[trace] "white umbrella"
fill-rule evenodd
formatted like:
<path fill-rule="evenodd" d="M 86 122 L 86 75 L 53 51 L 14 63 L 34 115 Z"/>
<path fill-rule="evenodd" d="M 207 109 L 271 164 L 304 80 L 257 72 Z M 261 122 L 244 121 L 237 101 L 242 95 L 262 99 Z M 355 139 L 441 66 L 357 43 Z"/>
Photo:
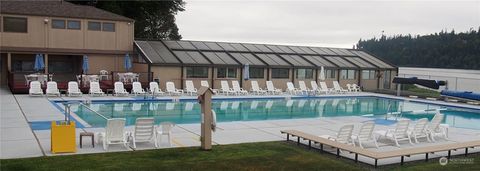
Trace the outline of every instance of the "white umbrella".
<path fill-rule="evenodd" d="M 319 75 L 319 79 L 321 80 L 325 80 L 325 71 L 323 66 L 321 66 L 320 74 Z"/>

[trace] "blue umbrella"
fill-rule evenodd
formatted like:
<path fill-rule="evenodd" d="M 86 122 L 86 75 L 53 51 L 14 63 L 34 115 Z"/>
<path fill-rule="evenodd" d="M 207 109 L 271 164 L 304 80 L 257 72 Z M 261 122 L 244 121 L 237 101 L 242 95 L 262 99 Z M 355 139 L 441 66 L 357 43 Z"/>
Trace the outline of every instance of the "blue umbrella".
<path fill-rule="evenodd" d="M 44 69 L 45 65 L 43 59 L 43 55 L 41 54 L 36 54 L 34 68 L 35 71 L 39 71 L 43 69 Z"/>
<path fill-rule="evenodd" d="M 84 55 L 83 58 L 82 69 L 85 75 L 88 71 L 89 69 L 89 67 L 88 56 L 86 55 Z"/>
<path fill-rule="evenodd" d="M 124 66 L 127 71 L 132 68 L 132 63 L 129 55 L 128 52 L 125 56 L 124 62 Z"/>
<path fill-rule="evenodd" d="M 244 80 L 249 80 L 250 76 L 249 78 L 249 64 L 245 64 L 247 65 L 244 65 L 244 69 L 243 72 L 244 70 L 243 76 L 244 74 Z"/>

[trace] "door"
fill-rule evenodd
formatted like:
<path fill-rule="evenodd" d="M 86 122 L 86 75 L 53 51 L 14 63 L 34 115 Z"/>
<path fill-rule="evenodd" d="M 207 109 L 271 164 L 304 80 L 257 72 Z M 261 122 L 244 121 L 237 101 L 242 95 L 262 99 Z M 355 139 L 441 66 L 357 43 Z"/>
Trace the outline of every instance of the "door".
<path fill-rule="evenodd" d="M 391 72 L 390 70 L 386 70 L 385 72 L 384 70 L 384 76 L 383 74 L 384 82 L 384 89 L 390 89 L 391 83 Z"/>

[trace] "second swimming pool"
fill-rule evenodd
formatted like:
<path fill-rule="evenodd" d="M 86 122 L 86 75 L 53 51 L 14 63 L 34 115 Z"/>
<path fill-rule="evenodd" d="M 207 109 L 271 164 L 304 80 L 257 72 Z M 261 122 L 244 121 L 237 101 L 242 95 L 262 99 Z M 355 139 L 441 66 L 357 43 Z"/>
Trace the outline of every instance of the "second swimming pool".
<path fill-rule="evenodd" d="M 282 98 L 272 99 L 247 99 L 213 100 L 212 109 L 217 112 L 217 122 L 245 121 L 287 119 L 312 118 L 346 116 L 361 116 L 375 118 L 384 118 L 386 112 L 398 112 L 402 115 L 389 115 L 389 117 L 395 117 L 408 118 L 413 120 L 426 117 L 431 119 L 435 112 L 431 110 L 439 109 L 445 116 L 444 122 L 449 124 L 454 127 L 458 127 L 474 129 L 480 129 L 480 111 L 423 103 L 369 96 L 368 97 L 302 98 L 286 99 Z M 94 102 L 88 105 L 90 109 L 94 110 L 107 118 L 127 118 L 127 125 L 134 125 L 137 117 L 154 117 L 157 123 L 168 121 L 178 124 L 193 123 L 200 123 L 200 105 L 195 100 L 183 100 L 179 102 L 163 101 L 110 101 Z M 90 110 L 82 106 L 73 106 L 72 111 L 91 126 L 96 127 L 104 127 L 106 122 L 105 119 L 97 115 Z"/>

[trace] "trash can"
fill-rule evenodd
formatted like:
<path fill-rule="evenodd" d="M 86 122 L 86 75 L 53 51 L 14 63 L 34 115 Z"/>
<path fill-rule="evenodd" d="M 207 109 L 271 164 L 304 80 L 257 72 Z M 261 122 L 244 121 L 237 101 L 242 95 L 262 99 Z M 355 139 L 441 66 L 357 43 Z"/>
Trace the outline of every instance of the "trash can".
<path fill-rule="evenodd" d="M 76 143 L 75 134 L 76 136 L 75 129 L 75 122 L 73 121 L 52 121 L 51 126 L 51 152 L 54 153 L 72 153 L 76 152 Z"/>

